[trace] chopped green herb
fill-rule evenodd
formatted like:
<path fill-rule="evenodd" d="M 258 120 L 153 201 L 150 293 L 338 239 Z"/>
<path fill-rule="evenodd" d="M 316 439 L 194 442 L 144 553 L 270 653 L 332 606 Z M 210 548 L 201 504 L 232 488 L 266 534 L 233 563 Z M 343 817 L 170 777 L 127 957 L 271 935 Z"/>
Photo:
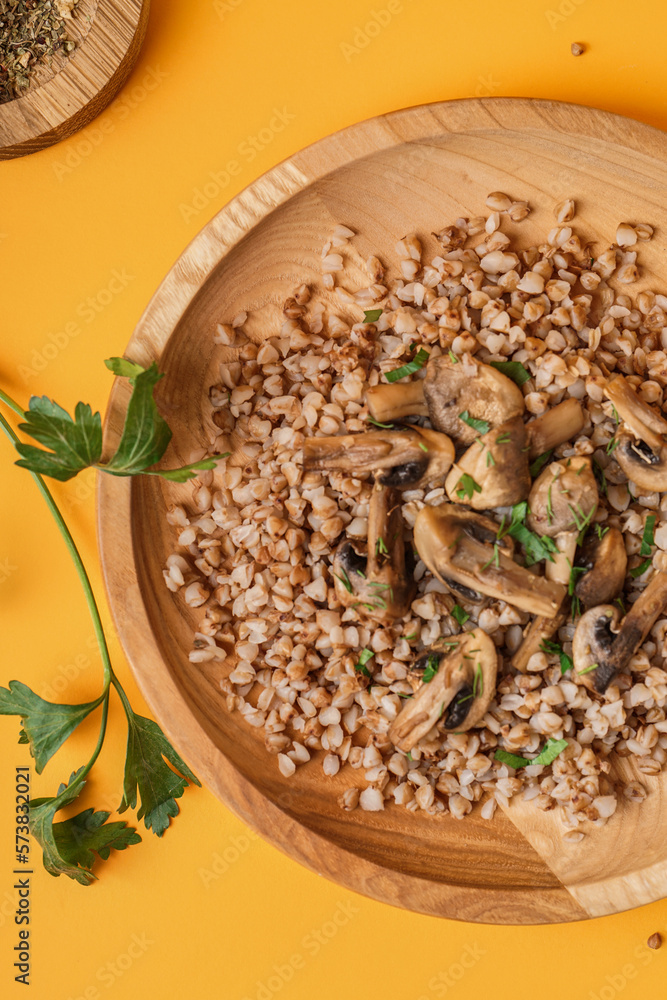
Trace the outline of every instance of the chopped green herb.
<path fill-rule="evenodd" d="M 498 760 L 515 769 L 521 768 L 529 765 L 531 761 L 523 757 L 515 755 L 501 749 L 497 749 L 494 756 Z"/>
<path fill-rule="evenodd" d="M 651 514 L 646 518 L 642 540 L 639 554 L 645 557 L 651 555 L 654 542 L 654 531 L 656 520 L 656 514 Z"/>
<path fill-rule="evenodd" d="M 443 641 L 441 644 L 446 647 L 459 648 L 457 647 L 461 644 L 457 641 Z"/>
<path fill-rule="evenodd" d="M 410 751 L 408 751 L 406 755 L 406 759 L 411 762 L 413 762 L 413 758 Z"/>
<path fill-rule="evenodd" d="M 414 641 L 417 637 L 417 633 L 415 632 L 403 637 L 406 641 Z"/>
<path fill-rule="evenodd" d="M 610 530 L 608 526 L 603 528 L 598 522 L 594 526 L 595 531 L 598 538 L 600 541 L 604 537 L 609 530 Z"/>
<path fill-rule="evenodd" d="M 473 697 L 477 697 L 483 695 L 483 676 L 481 663 L 478 663 L 474 673 L 473 686 Z"/>
<path fill-rule="evenodd" d="M 556 740 L 549 738 L 546 742 L 545 746 L 537 757 L 532 760 L 530 764 L 537 765 L 547 765 L 552 763 L 568 745 L 567 740 Z"/>
<path fill-rule="evenodd" d="M 459 360 L 450 348 L 448 352 L 449 357 L 452 363 L 455 364 L 459 363 Z"/>
<path fill-rule="evenodd" d="M 459 414 L 459 418 L 466 424 L 475 430 L 482 434 L 486 434 L 491 429 L 491 424 L 485 420 L 475 418 L 470 416 L 469 412 L 466 410 Z"/>
<path fill-rule="evenodd" d="M 507 432 L 498 437 L 496 440 L 496 444 L 499 445 L 503 444 L 510 443 L 511 439 L 511 435 Z"/>
<path fill-rule="evenodd" d="M 594 663 L 589 666 L 577 672 L 580 676 L 588 673 L 598 668 L 598 663 Z"/>
<path fill-rule="evenodd" d="M 387 380 L 392 383 L 397 381 L 407 376 L 415 373 L 423 368 L 429 360 L 430 354 L 422 348 L 419 349 L 413 360 L 409 362 L 397 369 L 385 373 Z"/>
<path fill-rule="evenodd" d="M 547 506 L 546 504 L 547 517 L 550 524 L 553 522 L 552 492 L 553 482 L 549 486 L 547 497 Z"/>
<path fill-rule="evenodd" d="M 527 501 L 523 501 L 513 506 L 510 523 L 505 527 L 504 516 L 497 536 L 498 540 L 508 534 L 523 545 L 526 555 L 526 565 L 530 566 L 544 559 L 553 560 L 553 553 L 558 551 L 554 540 L 546 536 L 539 536 L 528 529 L 524 523 L 529 513 Z"/>
<path fill-rule="evenodd" d="M 547 654 L 554 654 L 559 657 L 561 669 L 561 674 L 565 674 L 569 670 L 573 668 L 573 661 L 563 650 L 559 644 L 546 639 L 540 644 L 540 649 Z"/>
<path fill-rule="evenodd" d="M 614 450 L 617 446 L 618 442 L 615 436 L 610 439 L 605 449 L 607 454 L 612 454 Z"/>
<path fill-rule="evenodd" d="M 493 546 L 493 554 L 491 558 L 481 567 L 481 571 L 485 569 L 493 563 L 499 569 L 499 555 L 498 540 L 496 539 Z"/>
<path fill-rule="evenodd" d="M 630 570 L 630 576 L 635 579 L 642 575 L 651 567 L 653 559 L 649 558 L 644 560 L 640 565 Z"/>
<path fill-rule="evenodd" d="M 608 489 L 604 470 L 597 459 L 593 458 L 593 471 L 601 493 L 606 497 L 608 494 Z"/>
<path fill-rule="evenodd" d="M 457 604 L 452 608 L 451 615 L 456 620 L 458 624 L 462 626 L 470 617 L 460 605 Z"/>
<path fill-rule="evenodd" d="M 370 415 L 368 417 L 368 423 L 372 424 L 377 427 L 383 429 L 394 430 L 394 425 L 390 423 L 388 424 L 379 422 L 374 418 Z"/>
<path fill-rule="evenodd" d="M 419 445 L 420 449 L 426 453 L 430 452 L 426 444 L 422 442 L 419 442 Z"/>
<path fill-rule="evenodd" d="M 521 363 L 509 361 L 507 362 L 498 362 L 492 361 L 488 364 L 507 376 L 519 386 L 521 386 L 531 378 L 531 375 Z"/>
<path fill-rule="evenodd" d="M 334 575 L 343 585 L 348 592 L 352 594 L 353 589 L 347 573 L 345 569 L 341 566 L 341 575 L 335 574 Z"/>
<path fill-rule="evenodd" d="M 486 465 L 488 469 L 491 466 L 495 466 L 496 462 L 490 450 L 489 452 L 488 450 L 486 460 Z"/>
<path fill-rule="evenodd" d="M 572 566 L 568 583 L 568 593 L 571 597 L 574 594 L 576 585 L 579 577 L 587 572 L 587 569 L 584 567 Z"/>
<path fill-rule="evenodd" d="M 429 683 L 435 677 L 440 665 L 440 658 L 435 654 L 432 653 L 428 655 L 426 667 L 423 676 L 423 683 Z"/>
<path fill-rule="evenodd" d="M 372 676 L 365 665 L 375 656 L 374 652 L 366 648 L 365 648 L 360 651 L 358 660 L 355 666 L 355 670 L 364 674 L 370 678 Z"/>
<path fill-rule="evenodd" d="M 618 603 L 621 610 L 624 615 L 626 614 L 626 609 L 623 601 L 621 597 L 619 597 L 615 599 L 614 603 Z"/>
<path fill-rule="evenodd" d="M 397 692 L 399 697 L 404 699 L 408 699 L 414 696 L 412 695 L 414 694 L 410 694 L 402 692 Z"/>
<path fill-rule="evenodd" d="M 620 420 L 618 412 L 616 409 L 614 404 L 612 402 L 612 411 L 615 422 L 618 424 L 620 423 Z"/>
<path fill-rule="evenodd" d="M 380 535 L 376 542 L 376 556 L 381 554 L 384 555 L 390 555 L 383 538 Z"/>
<path fill-rule="evenodd" d="M 380 308 L 372 310 L 364 311 L 364 323 L 373 323 L 377 321 L 382 314 L 383 310 Z"/>
<path fill-rule="evenodd" d="M 461 500 L 465 498 L 471 499 L 475 492 L 482 493 L 482 488 L 471 476 L 465 473 L 460 478 L 456 494 Z"/>
<path fill-rule="evenodd" d="M 581 612 L 581 603 L 579 597 L 573 594 L 571 602 L 571 617 L 573 621 L 580 616 Z"/>
<path fill-rule="evenodd" d="M 532 478 L 536 478 L 542 468 L 546 465 L 553 453 L 553 449 L 552 449 L 537 457 L 530 466 L 530 474 Z"/>
<path fill-rule="evenodd" d="M 445 705 L 444 700 L 441 704 L 440 710 L 439 713 L 438 718 L 440 718 L 442 717 L 444 713 L 444 709 Z"/>

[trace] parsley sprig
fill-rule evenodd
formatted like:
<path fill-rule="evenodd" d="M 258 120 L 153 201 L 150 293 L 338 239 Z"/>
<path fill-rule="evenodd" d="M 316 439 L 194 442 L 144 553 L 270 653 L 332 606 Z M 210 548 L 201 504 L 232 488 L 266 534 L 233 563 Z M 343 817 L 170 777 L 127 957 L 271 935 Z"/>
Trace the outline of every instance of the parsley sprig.
<path fill-rule="evenodd" d="M 482 487 L 475 481 L 473 477 L 466 473 L 463 473 L 457 485 L 456 494 L 461 501 L 465 498 L 471 499 L 475 492 L 482 493 Z"/>
<path fill-rule="evenodd" d="M 573 668 L 573 661 L 569 655 L 565 653 L 561 645 L 555 642 L 544 639 L 540 645 L 540 649 L 548 655 L 551 654 L 557 655 L 559 658 L 562 675 Z"/>
<path fill-rule="evenodd" d="M 183 482 L 195 477 L 198 471 L 214 469 L 217 460 L 225 456 L 216 456 L 177 469 L 157 470 L 151 468 L 162 458 L 172 437 L 169 427 L 158 411 L 154 398 L 154 389 L 163 376 L 154 362 L 148 369 L 122 358 L 111 358 L 104 362 L 115 375 L 128 378 L 133 389 L 128 406 L 122 435 L 115 453 L 107 462 L 101 463 L 103 443 L 100 412 L 93 412 L 89 404 L 76 403 L 74 418 L 49 397 L 31 397 L 28 411 L 23 414 L 25 420 L 18 429 L 45 446 L 46 450 L 21 442 L 15 444 L 21 458 L 16 464 L 34 473 L 66 482 L 88 467 L 118 476 L 155 475 L 172 481 Z"/>
<path fill-rule="evenodd" d="M 28 424 L 22 426 L 51 452 L 23 445 L 4 415 L 0 412 L 0 426 L 23 456 L 20 466 L 27 467 L 53 516 L 76 567 L 92 619 L 104 669 L 102 690 L 95 700 L 80 704 L 59 704 L 44 700 L 19 680 L 10 681 L 8 688 L 0 688 L 0 715 L 16 715 L 22 720 L 20 742 L 28 744 L 39 774 L 83 720 L 99 710 L 100 722 L 97 742 L 87 763 L 71 774 L 68 781 L 59 785 L 55 795 L 31 800 L 28 825 L 42 848 L 44 868 L 55 877 L 64 874 L 85 886 L 97 878 L 91 869 L 98 858 L 107 860 L 111 850 L 123 850 L 142 840 L 134 828 L 123 822 L 108 823 L 110 813 L 88 809 L 62 822 L 55 822 L 56 814 L 79 797 L 104 744 L 112 688 L 117 692 L 127 718 L 128 734 L 122 799 L 117 811 L 138 807 L 137 816 L 160 837 L 179 810 L 176 801 L 190 783 L 201 784 L 154 722 L 135 713 L 111 664 L 109 650 L 95 596 L 78 549 L 58 507 L 40 472 L 64 482 L 88 466 L 98 466 L 101 451 L 101 419 L 84 404 L 77 404 L 74 421 L 64 410 L 42 396 L 26 415 L 14 400 L 0 389 L 0 400 Z M 134 381 L 134 391 L 113 469 L 114 475 L 135 475 L 143 461 L 149 467 L 162 456 L 171 434 L 151 401 L 156 372 L 115 358 L 112 369 Z M 194 472 L 193 467 L 172 472 Z"/>
<path fill-rule="evenodd" d="M 544 559 L 554 561 L 553 554 L 558 548 L 551 537 L 538 535 L 528 529 L 525 523 L 528 515 L 528 505 L 525 500 L 513 506 L 509 522 L 505 524 L 506 519 L 504 515 L 497 535 L 498 541 L 508 534 L 523 545 L 526 557 L 526 565 L 530 566 Z"/>
<path fill-rule="evenodd" d="M 630 570 L 630 575 L 634 578 L 641 576 L 652 564 L 652 551 L 654 543 L 654 532 L 656 520 L 656 515 L 652 514 L 647 516 L 645 523 L 639 555 L 647 558 L 638 566 Z"/>

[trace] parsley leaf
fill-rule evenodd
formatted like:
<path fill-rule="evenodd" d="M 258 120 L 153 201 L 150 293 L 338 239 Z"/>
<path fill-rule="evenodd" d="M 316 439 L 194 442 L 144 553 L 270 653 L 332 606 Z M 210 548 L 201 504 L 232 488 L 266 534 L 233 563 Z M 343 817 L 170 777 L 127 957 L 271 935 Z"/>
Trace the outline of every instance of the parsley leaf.
<path fill-rule="evenodd" d="M 397 381 L 407 376 L 415 373 L 424 367 L 430 358 L 430 354 L 422 348 L 419 349 L 413 360 L 398 368 L 385 373 L 387 380 L 392 383 Z"/>
<path fill-rule="evenodd" d="M 540 649 L 547 654 L 554 654 L 558 656 L 560 661 L 561 673 L 563 675 L 569 670 L 573 669 L 573 662 L 570 656 L 564 652 L 562 648 L 558 643 L 544 639 L 540 645 Z"/>
<path fill-rule="evenodd" d="M 464 473 L 459 480 L 458 487 L 456 490 L 456 495 L 461 499 L 467 498 L 470 499 L 475 492 L 482 493 L 482 488 L 469 474 Z"/>
<path fill-rule="evenodd" d="M 373 323 L 380 319 L 383 311 L 381 307 L 377 309 L 364 311 L 364 323 Z"/>
<path fill-rule="evenodd" d="M 470 617 L 460 605 L 456 604 L 452 609 L 451 616 L 456 620 L 458 624 L 462 626 Z"/>
<path fill-rule="evenodd" d="M 550 459 L 553 452 L 553 448 L 537 457 L 530 466 L 530 474 L 532 478 L 535 478 Z"/>
<path fill-rule="evenodd" d="M 102 452 L 102 426 L 99 412 L 93 413 L 89 405 L 79 402 L 76 406 L 74 419 L 56 403 L 47 397 L 33 397 L 29 400 L 29 409 L 25 414 L 26 422 L 19 425 L 19 430 L 32 437 L 51 451 L 45 451 L 29 444 L 19 443 L 16 447 L 22 457 L 16 464 L 33 472 L 65 482 L 84 469 L 99 462 Z"/>
<path fill-rule="evenodd" d="M 651 555 L 654 542 L 654 531 L 656 520 L 656 514 L 652 514 L 647 516 L 645 523 L 643 535 L 639 554 L 645 557 Z"/>
<path fill-rule="evenodd" d="M 495 752 L 495 758 L 513 768 L 516 769 L 526 766 L 532 762 L 528 759 L 511 753 L 498 748 Z"/>
<path fill-rule="evenodd" d="M 471 417 L 467 410 L 459 414 L 459 418 L 466 424 L 475 430 L 482 434 L 486 434 L 490 430 L 491 425 L 488 421 Z"/>
<path fill-rule="evenodd" d="M 34 473 L 65 481 L 71 479 L 85 468 L 93 467 L 117 476 L 156 475 L 171 481 L 184 482 L 194 477 L 197 471 L 214 468 L 217 459 L 225 456 L 216 456 L 177 469 L 167 470 L 150 470 L 163 455 L 171 439 L 171 430 L 159 413 L 153 395 L 156 384 L 163 377 L 154 362 L 148 369 L 122 358 L 109 358 L 105 363 L 111 371 L 130 380 L 133 389 L 127 410 L 123 432 L 116 452 L 106 464 L 99 464 L 102 453 L 102 426 L 99 412 L 93 413 L 89 404 L 76 403 L 74 419 L 61 407 L 47 397 L 31 397 L 25 421 L 18 428 L 49 449 L 45 450 L 20 442 L 16 446 L 21 458 L 16 464 Z"/>
<path fill-rule="evenodd" d="M 107 823 L 110 813 L 102 811 L 96 812 L 90 808 L 67 820 L 53 825 L 54 840 L 59 854 L 68 864 L 80 866 L 90 872 L 96 859 L 96 853 L 103 860 L 107 860 L 112 848 L 116 850 L 124 850 L 129 846 L 140 843 L 141 838 L 134 828 L 130 827 L 123 821 Z"/>
<path fill-rule="evenodd" d="M 17 715 L 21 717 L 23 726 L 21 742 L 30 743 L 30 751 L 35 760 L 35 769 L 38 774 L 42 772 L 46 764 L 76 728 L 104 699 L 104 695 L 93 702 L 75 705 L 59 704 L 45 701 L 19 680 L 9 681 L 9 689 L 0 688 L 0 715 Z"/>
<path fill-rule="evenodd" d="M 521 363 L 511 361 L 501 362 L 489 361 L 489 365 L 495 368 L 515 382 L 520 387 L 531 378 L 531 375 Z"/>
<path fill-rule="evenodd" d="M 557 552 L 557 547 L 553 539 L 546 536 L 540 536 L 530 531 L 524 523 L 528 515 L 528 505 L 525 500 L 512 507 L 511 520 L 506 528 L 502 523 L 498 533 L 498 540 L 508 534 L 523 545 L 526 556 L 526 565 L 530 566 L 544 559 L 554 562 L 552 553 Z"/>
<path fill-rule="evenodd" d="M 440 659 L 436 654 L 432 653 L 428 655 L 426 667 L 422 678 L 424 683 L 430 683 L 435 676 L 440 666 Z"/>
<path fill-rule="evenodd" d="M 31 801 L 30 808 L 30 831 L 42 847 L 44 868 L 51 874 L 57 877 L 64 874 L 83 885 L 88 885 L 96 878 L 91 873 L 72 863 L 62 856 L 55 838 L 53 819 L 57 811 L 74 801 L 78 796 L 84 784 L 80 777 L 85 768 L 81 768 L 77 771 L 72 773 L 67 784 L 61 784 L 55 797 L 38 798 Z"/>
<path fill-rule="evenodd" d="M 365 648 L 360 651 L 359 658 L 355 666 L 355 670 L 364 674 L 370 678 L 372 676 L 365 665 L 373 658 L 374 654 L 371 650 Z"/>
<path fill-rule="evenodd" d="M 169 824 L 169 818 L 177 815 L 179 811 L 176 801 L 183 793 L 189 782 L 201 786 L 199 781 L 171 745 L 155 722 L 126 709 L 128 720 L 128 732 L 127 755 L 125 767 L 123 797 L 117 812 L 124 812 L 128 807 L 135 808 L 137 803 L 137 789 L 142 800 L 136 817 L 143 819 L 147 829 L 152 829 L 156 835 L 162 836 Z M 177 773 L 168 766 L 167 761 L 181 773 Z"/>
<path fill-rule="evenodd" d="M 568 745 L 567 740 L 556 740 L 549 738 L 546 742 L 545 746 L 537 757 L 532 760 L 531 764 L 547 765 L 553 762 Z"/>
<path fill-rule="evenodd" d="M 644 561 L 638 566 L 634 568 L 629 571 L 631 577 L 635 579 L 642 575 L 651 567 L 653 559 L 649 558 Z"/>

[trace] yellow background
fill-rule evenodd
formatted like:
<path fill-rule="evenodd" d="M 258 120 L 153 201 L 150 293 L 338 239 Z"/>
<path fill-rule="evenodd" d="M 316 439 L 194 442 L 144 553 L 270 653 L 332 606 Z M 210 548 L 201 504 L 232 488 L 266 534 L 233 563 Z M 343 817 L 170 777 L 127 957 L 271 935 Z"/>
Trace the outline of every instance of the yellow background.
<path fill-rule="evenodd" d="M 630 5 L 624 0 L 482 0 L 393 0 L 387 19 L 388 0 L 219 0 L 153 0 L 148 35 L 132 79 L 103 116 L 77 136 L 37 155 L 0 164 L 0 385 L 25 404 L 30 394 L 49 394 L 69 409 L 81 398 L 104 410 L 111 381 L 101 359 L 121 353 L 146 303 L 184 246 L 225 202 L 274 163 L 334 130 L 385 111 L 429 101 L 474 96 L 536 96 L 599 106 L 667 129 L 664 89 L 665 4 L 659 0 Z M 613 1000 L 663 997 L 667 948 L 651 953 L 643 946 L 651 932 L 667 929 L 664 903 L 581 924 L 517 929 L 459 923 L 418 916 L 365 899 L 309 873 L 255 837 L 206 790 L 186 791 L 181 815 L 161 842 L 142 829 L 144 842 L 100 867 L 101 881 L 90 888 L 46 875 L 34 846 L 31 993 L 13 982 L 12 826 L 14 766 L 29 762 L 26 746 L 17 746 L 18 720 L 0 718 L 0 996 L 51 1000 L 169 996 L 257 1000 L 353 997 L 428 1000 L 445 995 L 458 998 Z M 44 695 L 54 684 L 62 701 L 89 700 L 99 690 L 101 671 L 83 598 L 67 553 L 29 477 L 12 466 L 13 452 L 0 439 L 0 684 L 19 677 Z M 91 475 L 54 489 L 102 596 L 94 523 L 94 479 Z M 84 804 L 110 808 L 119 801 L 125 730 L 115 705 L 107 743 L 89 783 Z M 45 795 L 87 758 L 97 724 L 83 725 L 34 785 Z M 294 117 L 251 157 L 247 140 L 267 129 L 276 109 Z M 114 637 L 113 657 L 136 710 L 146 710 Z M 219 174 L 232 159 L 241 165 L 235 177 Z M 364 27 L 379 13 L 386 23 L 379 32 Z M 572 41 L 587 43 L 584 57 L 570 55 Z M 466 947 L 468 968 L 458 981 L 459 968 Z M 115 271 L 125 276 L 106 294 Z"/>

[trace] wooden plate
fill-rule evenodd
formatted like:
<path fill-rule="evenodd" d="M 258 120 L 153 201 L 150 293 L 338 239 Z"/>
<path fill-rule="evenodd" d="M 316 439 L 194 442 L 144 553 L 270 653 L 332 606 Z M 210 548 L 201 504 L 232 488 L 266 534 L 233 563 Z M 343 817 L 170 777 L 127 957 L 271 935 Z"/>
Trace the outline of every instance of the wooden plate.
<path fill-rule="evenodd" d="M 224 356 L 211 339 L 216 325 L 243 309 L 263 312 L 258 338 L 276 330 L 282 302 L 301 281 L 320 286 L 320 249 L 337 222 L 356 230 L 354 268 L 373 250 L 393 261 L 393 244 L 408 231 L 426 234 L 460 217 L 481 214 L 487 193 L 499 189 L 534 205 L 534 212 L 518 231 L 529 242 L 552 228 L 554 204 L 574 196 L 587 229 L 607 247 L 619 221 L 647 222 L 656 227 L 656 238 L 641 248 L 646 282 L 659 290 L 667 287 L 663 245 L 667 227 L 667 136 L 645 125 L 593 109 L 536 100 L 492 99 L 459 101 L 412 108 L 355 125 L 299 153 L 261 177 L 223 209 L 191 243 L 160 286 L 128 345 L 127 355 L 143 364 L 157 358 L 166 374 L 160 396 L 161 408 L 175 431 L 170 460 L 187 461 L 191 449 L 208 440 L 213 429 L 206 393 Z M 383 813 L 341 812 L 335 801 L 347 783 L 347 775 L 326 779 L 317 763 L 300 768 L 292 779 L 282 778 L 254 730 L 227 712 L 213 673 L 187 661 L 197 615 L 164 588 L 162 569 L 175 541 L 165 518 L 166 505 L 190 490 L 148 478 L 132 481 L 100 477 L 99 531 L 109 599 L 122 642 L 147 700 L 183 755 L 214 791 L 241 818 L 293 858 L 339 883 L 378 899 L 421 912 L 474 921 L 517 924 L 566 921 L 612 913 L 658 899 L 667 893 L 667 806 L 662 779 L 641 777 L 652 793 L 640 807 L 623 800 L 611 821 L 575 845 L 564 844 L 558 817 L 521 802 L 483 822 L 476 811 L 462 822 L 388 807 Z M 119 382 L 112 392 L 107 432 L 119 433 L 128 387 Z"/>
<path fill-rule="evenodd" d="M 51 145 L 71 135 L 92 121 L 113 99 L 127 79 L 137 58 L 147 27 L 150 0 L 79 0 L 75 17 L 67 23 L 70 35 L 78 46 L 69 57 L 55 56 L 50 64 L 39 68 L 35 84 L 24 96 L 0 105 L 0 161 L 31 153 Z"/>

